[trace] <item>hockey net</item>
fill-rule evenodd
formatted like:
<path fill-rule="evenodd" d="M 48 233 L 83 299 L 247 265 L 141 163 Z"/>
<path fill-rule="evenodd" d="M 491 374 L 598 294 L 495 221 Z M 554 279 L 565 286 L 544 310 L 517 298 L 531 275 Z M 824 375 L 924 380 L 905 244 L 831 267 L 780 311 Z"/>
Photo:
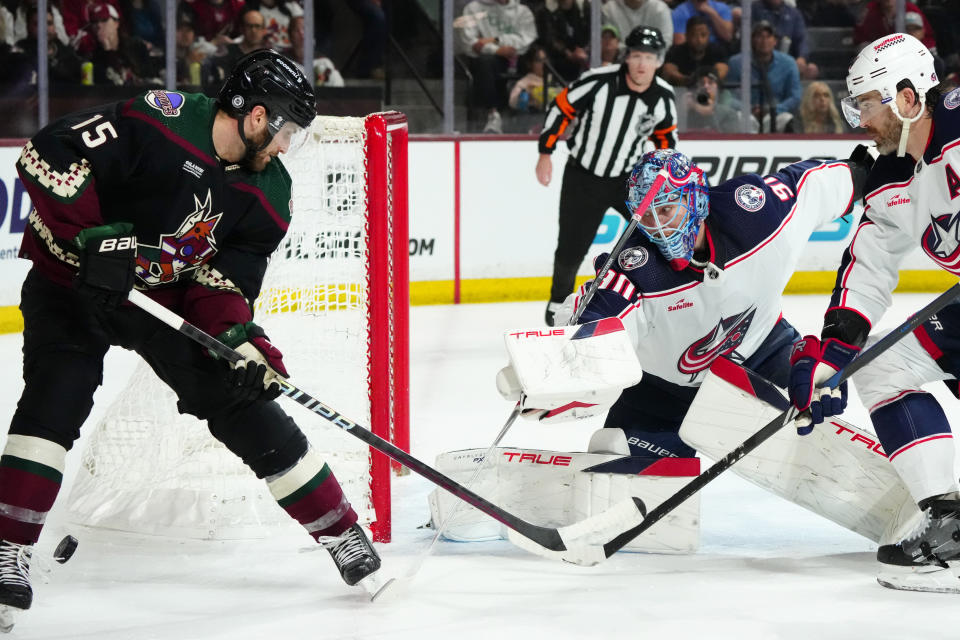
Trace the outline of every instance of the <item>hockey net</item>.
<path fill-rule="evenodd" d="M 310 142 L 282 160 L 293 178 L 293 219 L 284 240 L 271 259 L 255 309 L 255 318 L 283 353 L 285 365 L 295 384 L 402 449 L 409 450 L 408 415 L 408 339 L 407 132 L 405 116 L 394 111 L 360 118 L 318 117 L 312 125 Z M 258 538 L 285 525 L 298 526 L 275 502 L 264 483 L 207 432 L 206 424 L 176 411 L 176 396 L 141 362 L 128 384 L 89 435 L 68 501 L 69 520 L 92 527 L 181 538 L 218 539 Z M 359 440 L 282 396 L 279 401 L 325 458 L 376 541 L 390 541 L 390 460 Z"/>

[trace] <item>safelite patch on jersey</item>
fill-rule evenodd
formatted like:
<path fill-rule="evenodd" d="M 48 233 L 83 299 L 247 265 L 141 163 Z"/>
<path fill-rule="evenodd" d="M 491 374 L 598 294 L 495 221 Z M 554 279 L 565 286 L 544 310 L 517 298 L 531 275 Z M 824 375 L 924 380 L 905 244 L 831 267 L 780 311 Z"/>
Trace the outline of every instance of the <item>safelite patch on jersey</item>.
<path fill-rule="evenodd" d="M 735 198 L 737 205 L 749 212 L 753 212 L 757 211 L 763 207 L 765 203 L 765 194 L 763 190 L 756 186 L 747 184 L 739 187 L 735 192 Z"/>
<path fill-rule="evenodd" d="M 161 90 L 151 90 L 145 96 L 145 101 L 152 107 L 162 112 L 164 116 L 173 117 L 179 116 L 181 108 L 185 101 L 183 94 Z"/>
<path fill-rule="evenodd" d="M 632 270 L 643 266 L 648 260 L 648 253 L 646 249 L 642 247 L 632 247 L 621 252 L 618 258 L 618 263 L 622 270 Z"/>
<path fill-rule="evenodd" d="M 960 88 L 956 88 L 947 94 L 944 99 L 944 105 L 947 110 L 952 110 L 960 106 Z"/>

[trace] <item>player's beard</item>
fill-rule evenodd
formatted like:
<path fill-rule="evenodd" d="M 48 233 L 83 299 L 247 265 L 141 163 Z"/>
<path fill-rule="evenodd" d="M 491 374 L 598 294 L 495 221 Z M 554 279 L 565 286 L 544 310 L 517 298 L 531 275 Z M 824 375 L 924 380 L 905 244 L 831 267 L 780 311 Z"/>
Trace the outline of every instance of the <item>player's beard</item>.
<path fill-rule="evenodd" d="M 885 155 L 894 152 L 898 149 L 903 126 L 902 121 L 890 112 L 884 114 L 881 122 L 875 127 L 871 124 L 867 129 L 868 134 L 876 143 L 879 154 Z"/>
<path fill-rule="evenodd" d="M 269 144 L 261 150 L 260 147 L 268 140 L 269 133 L 265 127 L 263 130 L 247 138 L 246 153 L 241 163 L 247 169 L 254 172 L 262 172 L 270 161 L 270 157 L 266 150 Z M 260 149 L 259 151 L 254 150 Z"/>

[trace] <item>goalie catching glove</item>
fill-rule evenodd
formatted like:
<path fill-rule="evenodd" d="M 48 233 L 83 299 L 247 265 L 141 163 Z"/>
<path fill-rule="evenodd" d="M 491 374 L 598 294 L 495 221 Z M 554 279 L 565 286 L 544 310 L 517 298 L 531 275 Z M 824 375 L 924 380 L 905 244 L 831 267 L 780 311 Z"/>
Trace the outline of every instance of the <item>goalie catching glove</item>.
<path fill-rule="evenodd" d="M 232 368 L 227 377 L 228 383 L 241 404 L 246 405 L 259 401 L 268 401 L 276 399 L 281 393 L 279 379 L 289 377 L 283 364 L 281 352 L 270 342 L 262 328 L 252 322 L 237 324 L 218 336 L 218 340 L 241 355 L 241 359 L 232 364 Z"/>
<path fill-rule="evenodd" d="M 801 412 L 809 410 L 809 416 L 799 416 L 796 422 L 798 435 L 807 435 L 812 431 L 813 425 L 821 423 L 827 417 L 841 414 L 847 405 L 847 382 L 842 382 L 837 389 L 820 386 L 849 364 L 859 352 L 859 348 L 834 338 L 830 338 L 822 342 L 816 336 L 808 335 L 794 345 L 790 359 L 789 394 L 792 404 Z"/>
<path fill-rule="evenodd" d="M 126 300 L 134 284 L 137 248 L 137 242 L 132 223 L 121 222 L 82 230 L 74 239 L 74 244 L 78 249 L 79 266 L 73 284 L 76 291 L 89 299 L 97 306 L 108 311 L 114 310 Z"/>
<path fill-rule="evenodd" d="M 521 417 L 546 423 L 562 422 L 590 417 L 607 411 L 622 393 L 622 389 L 618 387 L 608 389 L 585 391 L 564 397 L 555 395 L 532 397 L 525 395 L 513 366 L 509 365 L 499 371 L 496 377 L 497 389 L 505 399 L 520 402 Z"/>

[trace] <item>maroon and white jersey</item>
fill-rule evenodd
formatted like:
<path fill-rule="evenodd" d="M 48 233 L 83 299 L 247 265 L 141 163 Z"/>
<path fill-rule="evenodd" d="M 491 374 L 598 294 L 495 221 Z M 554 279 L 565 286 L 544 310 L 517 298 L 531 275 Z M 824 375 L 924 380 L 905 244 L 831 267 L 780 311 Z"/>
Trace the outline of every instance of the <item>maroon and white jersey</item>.
<path fill-rule="evenodd" d="M 960 89 L 956 89 L 944 96 L 933 112 L 933 127 L 923 156 L 918 163 L 908 156 L 899 158 L 894 154 L 879 157 L 867 181 L 864 215 L 841 263 L 831 305 L 856 311 L 872 325 L 881 317 L 892 301 L 891 294 L 898 281 L 900 265 L 907 254 L 918 246 L 940 267 L 960 276 Z"/>

